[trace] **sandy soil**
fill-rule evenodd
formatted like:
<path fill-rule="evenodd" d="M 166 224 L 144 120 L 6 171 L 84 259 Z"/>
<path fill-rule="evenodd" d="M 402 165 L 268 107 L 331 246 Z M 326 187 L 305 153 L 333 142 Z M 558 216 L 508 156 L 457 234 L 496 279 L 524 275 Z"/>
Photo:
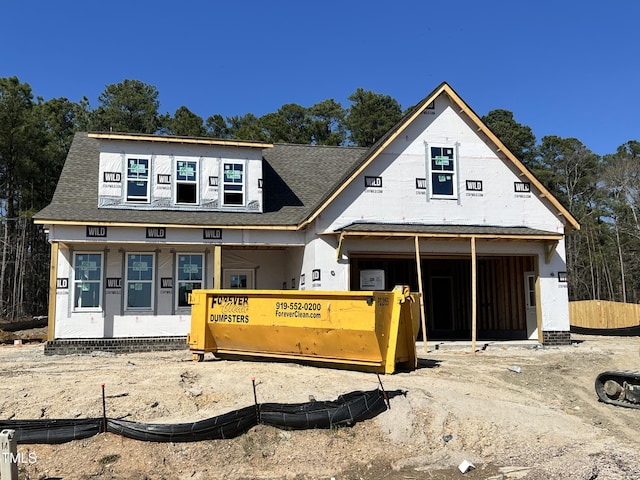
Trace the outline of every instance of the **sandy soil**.
<path fill-rule="evenodd" d="M 640 411 L 598 403 L 594 390 L 595 375 L 607 369 L 640 370 L 639 338 L 574 336 L 575 345 L 555 348 L 509 347 L 495 344 L 477 352 L 430 345 L 427 354 L 419 345 L 420 367 L 415 371 L 381 377 L 386 389 L 405 389 L 408 395 L 391 399 L 391 409 L 374 419 L 346 428 L 331 430 L 285 431 L 260 425 L 239 438 L 193 443 L 146 443 L 108 434 L 58 445 L 19 445 L 24 460 L 19 467 L 21 479 L 349 479 L 558 479 L 611 480 L 640 478 Z M 350 391 L 376 388 L 379 379 L 373 374 L 283 363 L 216 360 L 210 354 L 202 364 L 193 362 L 188 351 L 120 355 L 44 356 L 42 344 L 0 345 L 0 419 L 97 417 L 102 415 L 101 382 L 106 384 L 107 416 L 147 422 L 187 422 L 206 418 L 254 404 L 251 378 L 256 378 L 258 402 L 306 402 L 311 394 L 318 400 L 328 400 Z M 477 467 L 464 475 L 456 467 L 466 459 Z"/>

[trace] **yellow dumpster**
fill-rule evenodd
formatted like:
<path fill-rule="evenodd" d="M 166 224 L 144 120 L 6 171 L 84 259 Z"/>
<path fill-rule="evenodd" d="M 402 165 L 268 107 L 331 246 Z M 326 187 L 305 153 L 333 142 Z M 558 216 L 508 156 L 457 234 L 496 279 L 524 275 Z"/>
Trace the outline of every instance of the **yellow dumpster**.
<path fill-rule="evenodd" d="M 415 344 L 419 323 L 419 296 L 409 292 L 409 288 L 400 286 L 390 292 L 362 291 L 229 290 L 193 290 L 190 296 L 191 312 L 191 328 L 187 340 L 195 360 L 202 361 L 205 353 L 210 352 L 220 358 L 240 358 L 267 357 L 311 362 L 330 366 L 392 374 L 397 368 L 414 369 L 417 365 Z"/>

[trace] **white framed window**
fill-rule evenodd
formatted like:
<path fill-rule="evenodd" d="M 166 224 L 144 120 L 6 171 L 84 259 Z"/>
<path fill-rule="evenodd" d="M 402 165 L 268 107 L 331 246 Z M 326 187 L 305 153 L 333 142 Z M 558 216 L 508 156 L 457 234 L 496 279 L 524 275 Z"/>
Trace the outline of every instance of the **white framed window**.
<path fill-rule="evenodd" d="M 457 163 L 455 147 L 447 146 L 430 146 L 428 150 L 429 154 L 428 164 L 428 168 L 430 175 L 430 194 L 432 198 L 455 199 L 458 195 L 456 167 Z"/>
<path fill-rule="evenodd" d="M 149 158 L 127 158 L 127 184 L 126 200 L 129 202 L 149 202 Z"/>
<path fill-rule="evenodd" d="M 536 309 L 536 278 L 534 272 L 525 272 L 525 303 L 527 309 Z"/>
<path fill-rule="evenodd" d="M 250 269 L 225 269 L 223 272 L 223 288 L 232 289 L 254 289 L 254 270 Z"/>
<path fill-rule="evenodd" d="M 176 169 L 175 176 L 176 181 L 175 190 L 175 204 L 198 204 L 198 161 L 190 161 L 178 160 L 175 164 Z"/>
<path fill-rule="evenodd" d="M 222 186 L 223 200 L 222 204 L 225 206 L 241 206 L 245 205 L 245 167 L 244 163 L 237 163 L 223 162 L 223 182 Z"/>
<path fill-rule="evenodd" d="M 126 297 L 125 301 L 126 309 L 148 310 L 152 309 L 154 292 L 154 254 L 150 253 L 129 253 L 127 256 L 126 281 Z"/>
<path fill-rule="evenodd" d="M 192 290 L 203 288 L 203 276 L 204 254 L 177 254 L 177 260 L 176 265 L 177 269 L 176 276 L 178 285 L 176 290 L 178 296 L 176 304 L 179 307 L 189 307 L 188 297 Z"/>
<path fill-rule="evenodd" d="M 101 306 L 103 286 L 103 253 L 74 253 L 73 306 L 74 310 L 100 310 Z"/>

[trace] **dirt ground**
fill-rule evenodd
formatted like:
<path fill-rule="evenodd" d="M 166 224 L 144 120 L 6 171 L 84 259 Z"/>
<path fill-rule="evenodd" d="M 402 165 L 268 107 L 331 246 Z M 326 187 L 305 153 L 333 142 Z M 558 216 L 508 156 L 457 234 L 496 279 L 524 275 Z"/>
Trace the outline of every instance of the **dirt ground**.
<path fill-rule="evenodd" d="M 337 479 L 401 480 L 416 479 L 561 479 L 608 480 L 640 478 L 640 410 L 611 406 L 598 402 L 594 389 L 595 375 L 607 369 L 640 370 L 639 337 L 598 337 L 574 335 L 572 346 L 556 347 L 489 345 L 472 355 L 469 345 L 462 349 L 447 345 L 428 344 L 428 352 L 418 345 L 419 369 L 380 377 L 386 389 L 405 389 L 408 394 L 391 399 L 391 409 L 374 418 L 351 427 L 329 430 L 286 431 L 259 425 L 236 439 L 183 443 L 148 443 L 107 434 L 59 445 L 19 445 L 18 450 L 24 460 L 19 464 L 20 479 Z M 118 355 L 102 353 L 80 356 L 44 356 L 42 344 L 0 345 L 0 419 L 13 419 L 101 417 L 102 413 L 101 383 L 105 383 L 107 416 L 159 423 L 191 422 L 254 404 L 251 378 L 256 378 L 258 402 L 306 402 L 311 394 L 317 400 L 331 400 L 345 392 L 376 388 L 378 380 L 375 374 L 283 363 L 216 360 L 210 354 L 204 363 L 193 362 L 188 351 Z M 463 474 L 457 468 L 465 459 L 476 467 Z"/>

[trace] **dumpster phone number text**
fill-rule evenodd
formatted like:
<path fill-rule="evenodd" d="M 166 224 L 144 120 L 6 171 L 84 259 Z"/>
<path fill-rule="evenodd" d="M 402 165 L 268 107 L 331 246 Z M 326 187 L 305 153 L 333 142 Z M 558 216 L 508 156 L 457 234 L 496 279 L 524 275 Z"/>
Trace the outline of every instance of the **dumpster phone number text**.
<path fill-rule="evenodd" d="M 312 311 L 321 311 L 321 303 L 313 303 L 291 302 L 276 302 L 276 310 L 290 310 L 295 311 L 299 310 Z"/>
<path fill-rule="evenodd" d="M 275 302 L 275 315 L 278 317 L 284 317 L 305 318 L 309 319 L 321 317 L 321 303 L 304 302 Z"/>

